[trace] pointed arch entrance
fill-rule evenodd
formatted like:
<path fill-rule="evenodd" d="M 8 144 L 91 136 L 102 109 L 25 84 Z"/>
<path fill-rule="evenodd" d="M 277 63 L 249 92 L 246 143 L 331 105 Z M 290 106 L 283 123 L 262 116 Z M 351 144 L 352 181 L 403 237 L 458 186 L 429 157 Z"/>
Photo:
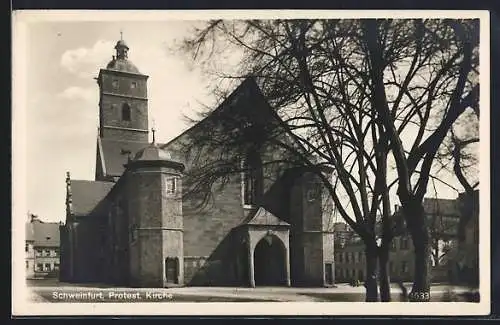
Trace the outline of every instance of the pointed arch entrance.
<path fill-rule="evenodd" d="M 274 235 L 266 235 L 256 244 L 254 251 L 254 268 L 255 286 L 272 286 L 287 285 L 287 276 L 286 265 L 287 261 L 286 256 L 286 249 L 279 238 Z"/>

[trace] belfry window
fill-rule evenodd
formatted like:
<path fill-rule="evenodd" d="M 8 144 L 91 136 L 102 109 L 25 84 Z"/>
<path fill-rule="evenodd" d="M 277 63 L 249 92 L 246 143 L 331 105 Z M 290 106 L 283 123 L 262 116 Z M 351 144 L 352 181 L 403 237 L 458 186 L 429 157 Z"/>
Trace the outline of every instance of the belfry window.
<path fill-rule="evenodd" d="M 252 150 L 245 157 L 242 162 L 242 186 L 243 206 L 254 206 L 261 195 L 263 190 L 263 177 L 262 162 L 260 156 L 256 151 Z"/>
<path fill-rule="evenodd" d="M 124 103 L 122 106 L 122 120 L 125 121 L 130 121 L 131 119 L 131 110 L 129 105 L 127 104 L 129 103 Z"/>

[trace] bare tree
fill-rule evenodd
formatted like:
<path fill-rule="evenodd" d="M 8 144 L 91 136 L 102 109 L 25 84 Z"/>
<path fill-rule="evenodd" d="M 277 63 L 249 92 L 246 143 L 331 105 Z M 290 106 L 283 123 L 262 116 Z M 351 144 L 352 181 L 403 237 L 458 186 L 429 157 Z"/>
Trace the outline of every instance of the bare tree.
<path fill-rule="evenodd" d="M 398 185 L 398 195 L 415 247 L 416 267 L 414 284 L 411 296 L 429 299 L 428 263 L 430 258 L 428 226 L 425 222 L 422 204 L 435 154 L 453 123 L 467 106 L 476 106 L 479 85 L 470 76 L 477 64 L 475 24 L 469 22 L 438 20 L 321 20 L 222 21 L 210 22 L 184 43 L 185 49 L 198 57 L 205 55 L 209 63 L 221 48 L 242 50 L 242 58 L 237 73 L 221 76 L 227 78 L 253 77 L 260 86 L 274 118 L 248 122 L 239 117 L 238 125 L 227 123 L 230 131 L 212 126 L 212 130 L 220 130 L 220 140 L 213 132 L 196 140 L 198 144 L 208 144 L 212 151 L 221 153 L 216 164 L 210 162 L 196 174 L 198 188 L 211 189 L 211 184 L 229 174 L 240 172 L 239 159 L 249 148 L 241 143 L 272 143 L 297 166 L 309 169 L 320 177 L 341 216 L 364 241 L 367 261 L 367 301 L 378 301 L 377 264 L 381 265 L 382 301 L 390 299 L 387 270 L 388 252 L 393 235 L 393 223 L 391 219 L 389 193 L 391 186 Z M 381 233 L 377 235 L 376 216 L 378 210 L 382 211 L 383 225 Z M 324 165 L 333 169 L 333 181 L 322 172 Z M 396 173 L 391 173 L 392 164 L 396 166 Z M 231 132 L 236 129 L 246 132 Z"/>
<path fill-rule="evenodd" d="M 386 42 L 397 44 L 398 34 L 390 34 L 385 37 L 380 37 L 380 31 L 386 31 L 387 21 L 369 20 L 363 22 L 367 57 L 370 63 L 370 81 L 373 93 L 373 106 L 390 139 L 391 152 L 394 157 L 398 174 L 398 196 L 401 203 L 407 226 L 412 237 L 415 251 L 415 277 L 409 301 L 430 301 L 430 244 L 429 227 L 422 205 L 423 198 L 427 190 L 431 170 L 436 154 L 446 135 L 461 114 L 469 107 L 477 107 L 479 90 L 477 74 L 479 33 L 477 21 L 444 20 L 440 21 L 415 21 L 415 28 L 409 32 L 415 45 L 411 52 L 401 53 L 402 46 L 387 47 Z M 389 58 L 394 55 L 402 55 L 409 63 L 406 73 L 396 74 Z M 401 131 L 409 123 L 416 123 L 417 129 L 414 140 L 406 143 L 402 140 Z M 388 83 L 396 87 L 396 99 L 391 103 L 387 90 Z M 420 75 L 423 80 L 414 80 L 424 70 L 424 76 Z M 408 98 L 406 107 L 402 107 L 404 97 Z M 395 123 L 400 118 L 402 123 Z M 434 48 L 430 51 L 424 50 Z"/>
<path fill-rule="evenodd" d="M 367 301 L 378 301 L 377 273 L 378 255 L 377 235 L 375 229 L 376 215 L 384 197 L 385 219 L 389 224 L 390 208 L 387 193 L 387 164 L 388 142 L 383 129 L 375 123 L 375 117 L 368 98 L 362 93 L 367 90 L 357 87 L 364 82 L 350 71 L 354 68 L 343 61 L 346 57 L 358 55 L 356 47 L 349 42 L 350 34 L 361 31 L 356 21 L 278 21 L 239 21 L 235 22 L 219 21 L 209 23 L 205 29 L 199 30 L 194 38 L 186 42 L 188 50 L 197 54 L 209 40 L 224 40 L 244 50 L 242 65 L 238 76 L 223 76 L 233 78 L 252 76 L 257 81 L 266 99 L 270 104 L 270 114 L 274 119 L 264 118 L 265 123 L 275 126 L 268 128 L 253 121 L 253 128 L 260 130 L 239 136 L 232 132 L 230 142 L 225 139 L 229 133 L 222 132 L 215 137 L 212 131 L 210 138 L 196 139 L 196 143 L 210 143 L 212 152 L 225 152 L 224 157 L 217 160 L 227 162 L 232 157 L 241 157 L 248 149 L 243 143 L 270 143 L 282 149 L 284 154 L 295 166 L 317 172 L 340 214 L 353 230 L 360 235 L 366 245 L 367 270 L 366 275 Z M 222 175 L 211 165 L 196 174 L 197 184 L 209 184 L 215 181 L 214 174 Z M 333 180 L 320 172 L 325 165 L 333 168 Z M 239 173 L 237 158 L 232 163 L 232 173 Z M 240 130 L 246 123 L 239 117 L 238 125 L 230 125 Z M 382 247 L 390 246 L 389 231 L 383 242 Z M 224 119 L 234 119 L 236 115 Z M 277 163 L 269 160 L 267 164 Z M 221 174 L 227 175 L 227 170 Z"/>
<path fill-rule="evenodd" d="M 460 208 L 460 219 L 458 227 L 458 255 L 461 256 L 472 249 L 477 253 L 478 247 L 468 248 L 466 241 L 466 231 L 467 227 L 471 227 L 471 221 L 478 220 L 479 214 L 478 204 L 479 196 L 478 161 L 479 145 L 479 107 L 474 107 L 474 109 L 467 111 L 460 119 L 458 124 L 451 128 L 443 146 L 438 154 L 438 158 L 440 163 L 440 168 L 451 171 L 459 182 L 462 188 L 459 194 Z M 477 284 L 478 264 L 473 267 L 476 279 L 466 279 L 473 284 Z M 459 256 L 458 261 L 464 258 Z"/>

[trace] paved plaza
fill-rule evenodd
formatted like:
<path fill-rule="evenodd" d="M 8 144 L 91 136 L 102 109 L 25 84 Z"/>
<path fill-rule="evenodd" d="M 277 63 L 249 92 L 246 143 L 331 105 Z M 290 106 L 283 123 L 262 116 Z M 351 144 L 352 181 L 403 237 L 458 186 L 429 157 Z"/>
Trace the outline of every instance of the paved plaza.
<path fill-rule="evenodd" d="M 294 302 L 298 301 L 317 302 L 347 302 L 364 301 L 365 290 L 363 286 L 355 287 L 345 284 L 340 284 L 330 288 L 265 287 L 248 288 L 244 287 L 189 287 L 167 288 L 132 288 L 60 283 L 54 280 L 33 280 L 28 282 L 31 301 L 42 302 L 170 302 L 254 302 L 261 301 Z M 434 285 L 431 290 L 431 301 L 471 301 L 469 293 L 474 290 L 464 287 L 446 285 Z M 401 301 L 401 289 L 394 283 L 391 293 L 393 301 Z M 404 284 L 410 292 L 411 283 Z"/>

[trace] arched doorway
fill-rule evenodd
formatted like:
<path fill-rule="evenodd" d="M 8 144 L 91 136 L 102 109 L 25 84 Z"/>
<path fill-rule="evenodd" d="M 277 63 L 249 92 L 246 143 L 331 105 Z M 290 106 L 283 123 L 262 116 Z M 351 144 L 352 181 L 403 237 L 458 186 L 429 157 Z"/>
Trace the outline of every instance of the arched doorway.
<path fill-rule="evenodd" d="M 256 246 L 254 252 L 254 270 L 255 285 L 265 285 L 269 286 L 284 285 L 287 283 L 286 276 L 285 255 L 286 251 L 280 239 L 273 235 L 268 235 L 260 240 Z"/>

